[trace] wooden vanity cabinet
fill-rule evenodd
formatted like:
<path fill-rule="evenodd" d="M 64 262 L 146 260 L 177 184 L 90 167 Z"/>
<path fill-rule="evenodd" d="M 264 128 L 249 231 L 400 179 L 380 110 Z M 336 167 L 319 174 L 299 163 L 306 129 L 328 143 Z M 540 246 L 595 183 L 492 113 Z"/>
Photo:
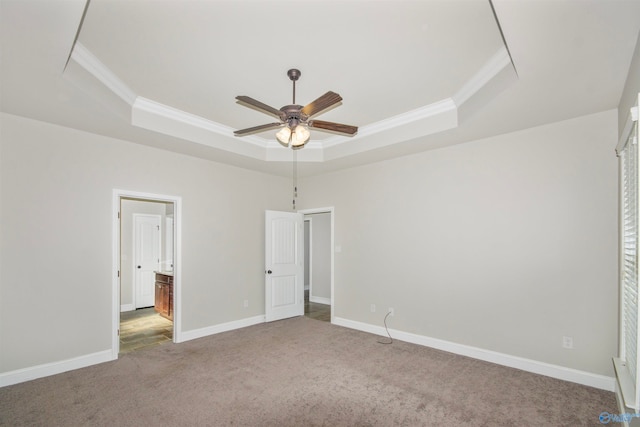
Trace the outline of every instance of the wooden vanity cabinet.
<path fill-rule="evenodd" d="M 173 320 L 173 276 L 156 272 L 155 277 L 155 310 L 162 316 L 170 320 Z"/>

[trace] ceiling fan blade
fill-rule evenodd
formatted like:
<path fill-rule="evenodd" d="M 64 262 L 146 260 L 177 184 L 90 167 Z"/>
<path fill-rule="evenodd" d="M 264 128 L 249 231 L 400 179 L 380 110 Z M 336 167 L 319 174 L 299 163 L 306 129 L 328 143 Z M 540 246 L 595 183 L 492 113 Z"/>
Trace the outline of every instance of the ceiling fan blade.
<path fill-rule="evenodd" d="M 236 99 L 238 103 L 249 108 L 251 108 L 263 113 L 270 115 L 280 120 L 284 120 L 283 115 L 281 111 L 263 103 L 252 98 L 247 96 L 237 96 Z"/>
<path fill-rule="evenodd" d="M 283 126 L 283 123 L 270 123 L 240 130 L 234 131 L 234 136 L 244 136 L 278 128 Z"/>
<path fill-rule="evenodd" d="M 310 128 L 314 128 L 330 132 L 348 136 L 352 136 L 356 134 L 358 130 L 358 127 L 354 126 L 331 122 L 316 120 L 308 121 L 308 125 Z"/>
<path fill-rule="evenodd" d="M 314 116 L 326 111 L 331 108 L 339 105 L 342 101 L 342 97 L 338 94 L 334 92 L 330 91 L 323 95 L 302 108 L 301 112 L 308 117 Z"/>

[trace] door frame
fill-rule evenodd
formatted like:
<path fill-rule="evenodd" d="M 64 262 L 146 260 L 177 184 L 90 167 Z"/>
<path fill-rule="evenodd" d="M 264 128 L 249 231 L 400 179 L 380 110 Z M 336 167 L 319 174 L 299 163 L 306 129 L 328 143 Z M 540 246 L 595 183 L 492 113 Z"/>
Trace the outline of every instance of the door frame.
<path fill-rule="evenodd" d="M 312 217 L 307 217 L 303 215 L 303 222 L 309 222 L 309 237 L 308 242 L 305 238 L 304 249 L 305 247 L 305 256 L 309 255 L 308 256 L 309 262 L 309 268 L 305 270 L 305 275 L 308 274 L 309 278 L 309 296 L 313 295 L 312 294 L 313 280 L 312 276 L 313 270 L 312 262 L 313 256 L 312 242 L 313 240 L 312 236 L 313 234 L 313 224 Z"/>
<path fill-rule="evenodd" d="M 112 343 L 111 348 L 113 360 L 118 358 L 119 350 L 120 306 L 121 295 L 120 290 L 120 275 L 121 269 L 120 250 L 121 240 L 120 211 L 121 199 L 137 199 L 158 202 L 173 203 L 174 207 L 174 255 L 174 266 L 173 270 L 174 278 L 174 300 L 173 343 L 181 343 L 181 313 L 181 236 L 182 232 L 181 227 L 182 214 L 181 209 L 181 197 L 118 189 L 113 189 L 112 196 L 112 314 Z"/>
<path fill-rule="evenodd" d="M 330 318 L 331 323 L 334 323 L 335 286 L 334 275 L 334 267 L 335 247 L 334 234 L 335 214 L 334 207 L 325 207 L 321 208 L 314 208 L 297 210 L 298 213 L 302 213 L 304 215 L 311 214 L 330 213 L 330 246 L 331 250 L 330 257 L 330 287 L 331 291 L 330 306 Z M 310 263 L 313 261 L 310 257 Z M 309 282 L 312 282 L 311 277 Z M 311 290 L 311 283 L 310 285 L 310 292 Z"/>

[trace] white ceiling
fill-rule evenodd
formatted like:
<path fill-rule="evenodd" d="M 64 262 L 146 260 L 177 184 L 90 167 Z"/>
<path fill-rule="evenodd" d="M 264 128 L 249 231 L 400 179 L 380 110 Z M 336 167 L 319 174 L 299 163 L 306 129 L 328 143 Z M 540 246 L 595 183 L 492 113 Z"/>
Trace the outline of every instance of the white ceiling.
<path fill-rule="evenodd" d="M 617 107 L 640 28 L 640 0 L 554 1 L 524 0 L 494 0 L 495 17 L 489 0 L 377 1 L 221 1 L 77 0 L 0 0 L 1 71 L 0 78 L 0 111 L 270 173 L 289 174 L 292 151 L 277 145 L 272 131 L 248 137 L 233 137 L 232 130 L 273 122 L 273 118 L 235 103 L 235 96 L 244 94 L 277 108 L 292 102 L 292 85 L 285 72 L 290 68 L 300 68 L 302 75 L 296 86 L 296 102 L 304 105 L 331 89 L 343 96 L 343 104 L 318 118 L 359 126 L 359 134 L 350 139 L 313 130 L 310 144 L 296 153 L 300 166 L 299 175 L 318 173 L 477 139 Z"/>

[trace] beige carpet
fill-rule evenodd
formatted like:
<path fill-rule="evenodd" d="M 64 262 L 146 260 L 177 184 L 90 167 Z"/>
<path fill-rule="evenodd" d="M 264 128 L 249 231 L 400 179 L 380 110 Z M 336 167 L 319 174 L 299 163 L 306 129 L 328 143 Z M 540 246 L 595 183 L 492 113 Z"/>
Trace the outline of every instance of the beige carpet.
<path fill-rule="evenodd" d="M 600 412 L 617 413 L 614 394 L 600 390 L 529 373 L 398 341 L 390 345 L 377 344 L 379 337 L 302 317 L 237 330 L 179 344 L 168 344 L 123 355 L 119 360 L 0 389 L 0 426 L 132 426 L 151 425 L 174 426 L 533 426 L 597 426 Z"/>

